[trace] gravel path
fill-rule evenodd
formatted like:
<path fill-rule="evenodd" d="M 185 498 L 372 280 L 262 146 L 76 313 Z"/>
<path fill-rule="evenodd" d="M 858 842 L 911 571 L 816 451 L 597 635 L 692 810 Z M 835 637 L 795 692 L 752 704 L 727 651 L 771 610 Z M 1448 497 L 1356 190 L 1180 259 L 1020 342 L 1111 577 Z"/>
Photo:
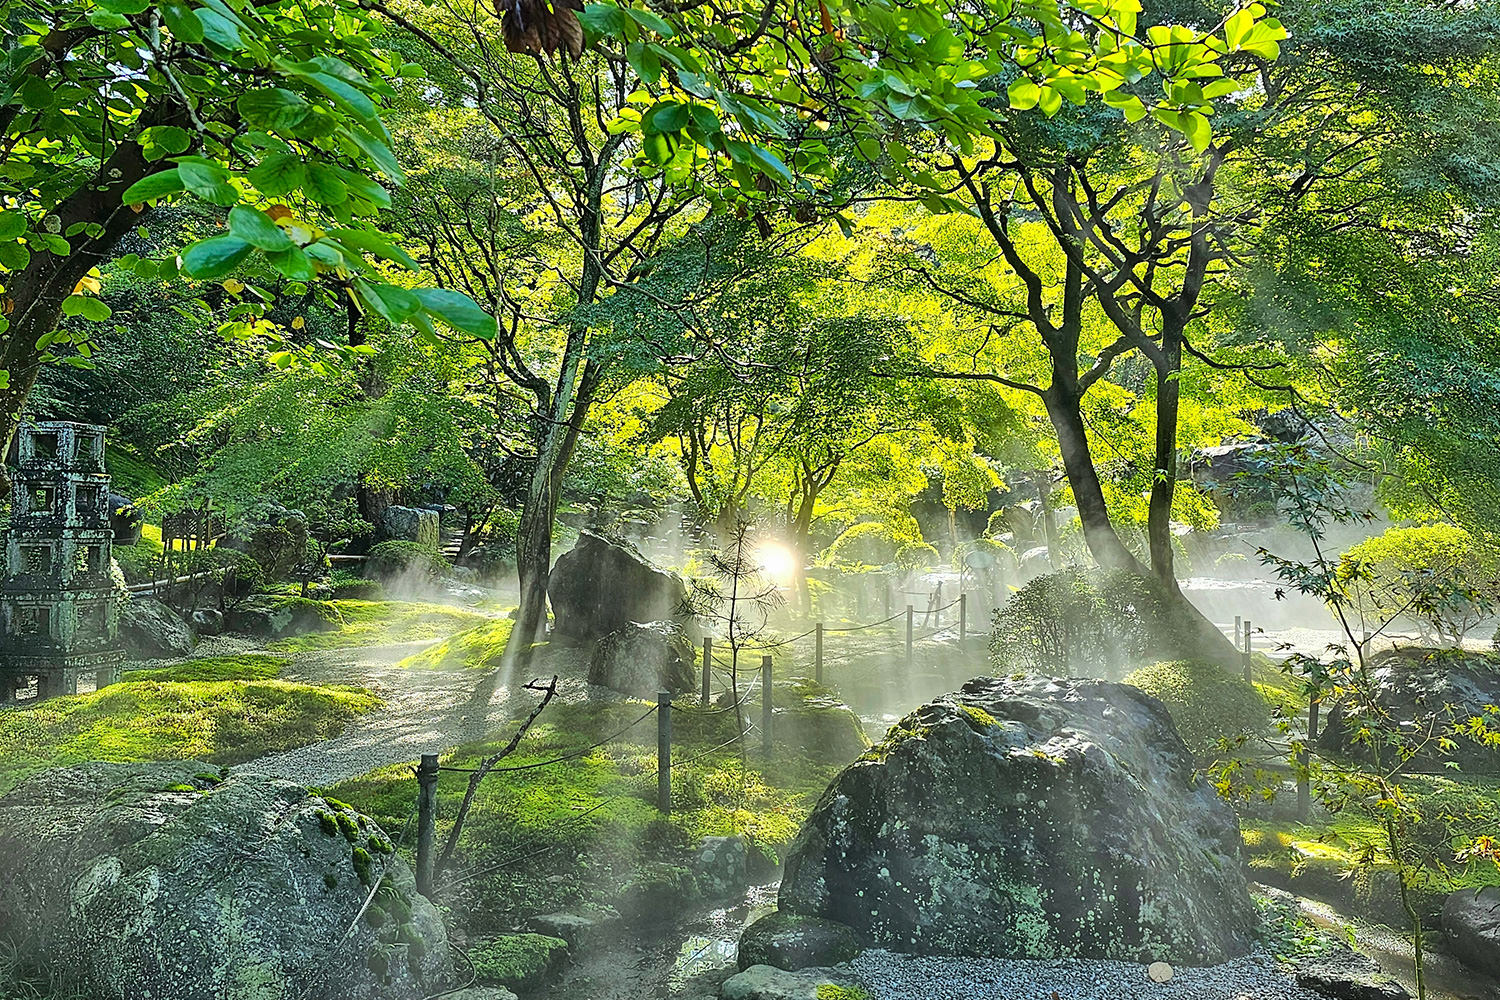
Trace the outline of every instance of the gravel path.
<path fill-rule="evenodd" d="M 337 737 L 235 766 L 237 771 L 277 776 L 308 786 L 323 786 L 385 766 L 415 761 L 424 753 L 440 752 L 485 737 L 531 707 L 534 695 L 523 691 L 515 707 L 516 691 L 532 674 L 567 674 L 558 689 L 564 701 L 586 698 L 586 685 L 569 662 L 537 664 L 526 678 L 507 685 L 496 672 L 467 669 L 447 670 L 403 668 L 396 665 L 403 659 L 431 645 L 436 639 L 388 645 L 317 651 L 294 655 L 293 665 L 282 673 L 285 679 L 320 684 L 346 684 L 369 688 L 384 699 L 383 707 L 358 719 Z"/>
<path fill-rule="evenodd" d="M 1326 1000 L 1301 987 L 1268 956 L 1254 955 L 1212 967 L 1176 969 L 1172 979 L 1163 984 L 1150 983 L 1141 964 L 1094 960 L 1038 961 L 907 957 L 879 950 L 865 952 L 851 963 L 852 970 L 870 986 L 877 1000 Z"/>

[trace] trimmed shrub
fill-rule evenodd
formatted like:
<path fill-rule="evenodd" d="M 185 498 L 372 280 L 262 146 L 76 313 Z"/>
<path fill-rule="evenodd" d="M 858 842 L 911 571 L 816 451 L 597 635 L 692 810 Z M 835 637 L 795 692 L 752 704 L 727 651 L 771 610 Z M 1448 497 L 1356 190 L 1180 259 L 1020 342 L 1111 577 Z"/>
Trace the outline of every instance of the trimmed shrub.
<path fill-rule="evenodd" d="M 890 525 L 882 522 L 862 522 L 845 529 L 824 551 L 822 561 L 829 564 L 886 565 L 895 561 L 899 549 L 911 539 L 899 537 Z"/>
<path fill-rule="evenodd" d="M 1224 739 L 1232 740 L 1264 731 L 1271 722 L 1271 709 L 1265 699 L 1252 685 L 1222 666 L 1192 661 L 1157 662 L 1124 677 L 1124 682 L 1137 687 L 1163 702 L 1170 711 L 1180 736 L 1191 751 L 1201 756 L 1213 753 Z"/>
<path fill-rule="evenodd" d="M 113 557 L 129 583 L 140 583 L 149 581 L 153 572 L 160 564 L 164 547 L 160 541 L 142 536 L 137 544 L 129 546 L 114 546 L 112 551 Z"/>
<path fill-rule="evenodd" d="M 1368 622 L 1400 620 L 1416 625 L 1438 639 L 1459 643 L 1465 634 L 1492 614 L 1500 586 L 1500 558 L 1479 546 L 1466 530 L 1450 524 L 1434 524 L 1412 527 L 1393 527 L 1350 548 L 1340 558 L 1336 576 L 1341 588 Z"/>

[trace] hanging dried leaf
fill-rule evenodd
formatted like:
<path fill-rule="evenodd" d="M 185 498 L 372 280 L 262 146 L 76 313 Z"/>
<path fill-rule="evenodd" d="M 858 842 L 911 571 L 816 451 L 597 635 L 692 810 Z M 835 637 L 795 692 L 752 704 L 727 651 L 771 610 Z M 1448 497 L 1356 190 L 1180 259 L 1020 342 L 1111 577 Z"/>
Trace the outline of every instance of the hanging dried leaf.
<path fill-rule="evenodd" d="M 584 32 L 576 13 L 583 9 L 583 0 L 497 0 L 496 9 L 502 19 L 502 30 L 507 51 L 534 55 L 553 54 L 562 48 L 574 57 L 580 56 L 583 50 Z"/>

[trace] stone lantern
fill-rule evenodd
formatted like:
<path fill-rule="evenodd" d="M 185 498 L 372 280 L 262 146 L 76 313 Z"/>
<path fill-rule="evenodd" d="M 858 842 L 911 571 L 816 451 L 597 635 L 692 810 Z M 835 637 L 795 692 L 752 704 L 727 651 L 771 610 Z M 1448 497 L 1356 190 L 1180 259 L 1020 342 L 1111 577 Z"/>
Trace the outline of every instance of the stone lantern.
<path fill-rule="evenodd" d="M 93 674 L 98 688 L 119 681 L 123 653 L 118 638 L 118 599 L 112 575 L 112 534 L 108 476 L 104 464 L 105 427 L 56 421 L 25 424 L 17 431 L 16 466 L 11 475 L 12 507 L 0 579 L 0 702 L 11 701 L 34 680 L 38 699 L 77 692 L 79 677 Z"/>

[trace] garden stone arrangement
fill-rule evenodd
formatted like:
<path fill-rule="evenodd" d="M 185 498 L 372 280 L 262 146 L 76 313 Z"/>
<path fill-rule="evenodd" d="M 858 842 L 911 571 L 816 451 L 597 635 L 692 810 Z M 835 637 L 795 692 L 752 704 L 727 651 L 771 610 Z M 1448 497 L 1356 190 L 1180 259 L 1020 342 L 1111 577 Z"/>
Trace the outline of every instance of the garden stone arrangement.
<path fill-rule="evenodd" d="M 90 764 L 40 773 L 0 798 L 0 854 L 7 868 L 0 886 L 0 926 L 24 927 L 17 962 L 79 996 L 180 998 L 317 996 L 341 1000 L 417 1000 L 448 980 L 452 967 L 443 922 L 434 906 L 417 893 L 409 870 L 382 830 L 347 806 L 320 798 L 290 783 L 255 777 L 224 776 L 216 767 L 190 762 L 134 765 Z"/>
<path fill-rule="evenodd" d="M 1211 964 L 1248 953 L 1257 921 L 1240 863 L 1238 826 L 1231 810 L 1196 772 L 1164 706 L 1132 687 L 1094 680 L 980 678 L 910 714 L 827 789 L 789 852 L 779 900 L 780 910 L 847 923 L 871 944 L 907 953 L 1043 958 L 1076 957 Z"/>

